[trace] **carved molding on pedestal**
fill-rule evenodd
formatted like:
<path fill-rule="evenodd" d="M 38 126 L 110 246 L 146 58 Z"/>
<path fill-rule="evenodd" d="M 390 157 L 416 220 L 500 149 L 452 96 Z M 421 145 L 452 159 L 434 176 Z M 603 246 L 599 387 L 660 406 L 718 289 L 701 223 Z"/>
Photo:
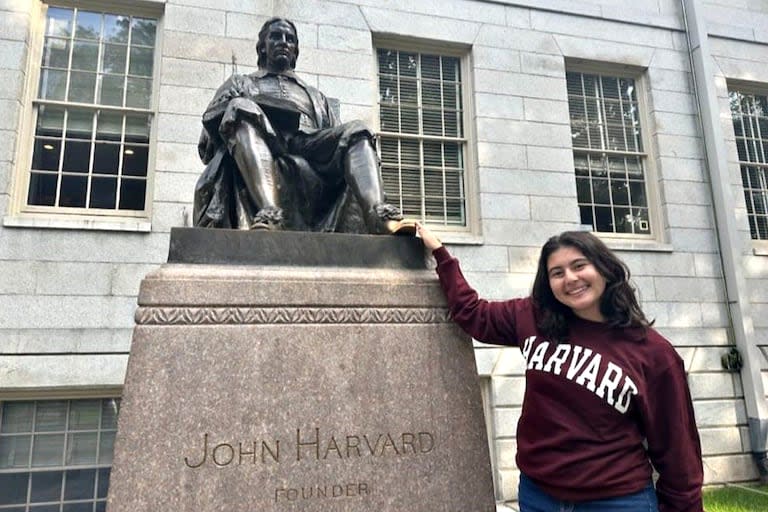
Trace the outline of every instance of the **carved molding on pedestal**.
<path fill-rule="evenodd" d="M 136 325 L 204 325 L 289 324 L 414 324 L 451 322 L 448 310 L 444 308 L 367 308 L 279 307 L 138 307 L 135 316 Z"/>

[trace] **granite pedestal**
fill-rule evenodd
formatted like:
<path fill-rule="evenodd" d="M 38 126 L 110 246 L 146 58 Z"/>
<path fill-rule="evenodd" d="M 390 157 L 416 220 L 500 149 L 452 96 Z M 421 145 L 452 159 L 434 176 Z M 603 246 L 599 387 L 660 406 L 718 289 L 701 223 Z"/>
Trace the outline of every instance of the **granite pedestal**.
<path fill-rule="evenodd" d="M 495 510 L 489 452 L 471 340 L 451 323 L 433 271 L 425 269 L 421 241 L 406 237 L 179 229 L 173 231 L 169 262 L 142 282 L 117 436 L 107 512 L 406 511 L 485 512 Z"/>

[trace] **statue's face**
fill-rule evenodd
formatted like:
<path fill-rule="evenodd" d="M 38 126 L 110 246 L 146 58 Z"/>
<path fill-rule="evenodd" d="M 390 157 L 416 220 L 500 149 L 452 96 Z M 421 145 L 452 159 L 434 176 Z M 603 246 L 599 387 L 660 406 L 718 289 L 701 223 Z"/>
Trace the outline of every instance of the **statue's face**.
<path fill-rule="evenodd" d="M 276 70 L 281 70 L 290 69 L 295 62 L 298 54 L 298 43 L 297 36 L 292 27 L 288 24 L 282 21 L 278 21 L 271 25 L 265 39 L 264 49 L 266 56 L 267 67 Z"/>

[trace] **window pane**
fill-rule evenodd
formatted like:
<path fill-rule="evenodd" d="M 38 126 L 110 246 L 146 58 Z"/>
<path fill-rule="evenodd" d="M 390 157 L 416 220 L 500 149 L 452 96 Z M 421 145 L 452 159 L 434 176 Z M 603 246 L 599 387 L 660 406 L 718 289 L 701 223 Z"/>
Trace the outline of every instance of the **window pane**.
<path fill-rule="evenodd" d="M 68 112 L 67 123 L 66 137 L 70 139 L 83 139 L 90 140 L 93 126 L 93 113 L 85 110 L 74 110 L 70 109 Z"/>
<path fill-rule="evenodd" d="M 66 172 L 72 172 L 87 173 L 89 169 L 90 153 L 91 143 L 78 141 L 66 140 L 62 170 Z"/>
<path fill-rule="evenodd" d="M 99 99 L 99 103 L 104 105 L 121 106 L 123 105 L 123 96 L 125 80 L 124 76 L 108 75 L 103 75 L 101 81 L 101 86 Z"/>
<path fill-rule="evenodd" d="M 99 46 L 97 42 L 75 41 L 72 56 L 72 69 L 92 71 L 96 71 L 98 62 L 98 50 Z"/>
<path fill-rule="evenodd" d="M 47 401 L 38 403 L 35 425 L 35 431 L 38 432 L 64 431 L 66 427 L 67 409 L 67 401 Z"/>
<path fill-rule="evenodd" d="M 463 137 L 463 128 L 462 113 L 457 111 L 447 111 L 444 113 L 445 133 L 446 136 L 455 137 Z"/>
<path fill-rule="evenodd" d="M 117 174 L 119 169 L 120 145 L 106 143 L 102 144 L 96 143 L 94 150 L 94 155 L 93 172 L 103 174 Z"/>
<path fill-rule="evenodd" d="M 615 205 L 629 205 L 629 190 L 626 182 L 617 180 L 611 180 L 611 188 L 613 203 Z"/>
<path fill-rule="evenodd" d="M 130 25 L 130 18 L 126 16 L 121 16 L 108 14 L 104 16 L 104 39 L 107 41 L 117 43 L 128 43 L 128 33 Z"/>
<path fill-rule="evenodd" d="M 31 432 L 34 412 L 34 407 L 26 402 L 4 402 L 2 409 L 2 423 L 0 432 L 6 433 Z"/>
<path fill-rule="evenodd" d="M 124 151 L 123 174 L 131 176 L 147 176 L 148 158 L 148 146 L 130 145 L 126 145 Z"/>
<path fill-rule="evenodd" d="M 113 399 L 106 399 L 102 401 L 101 429 L 117 429 L 117 417 L 119 409 L 119 400 Z"/>
<path fill-rule="evenodd" d="M 422 78 L 427 79 L 435 79 L 439 80 L 441 77 L 441 68 L 440 57 L 432 55 L 421 55 L 421 64 Z"/>
<path fill-rule="evenodd" d="M 126 141 L 130 142 L 145 143 L 149 143 L 150 123 L 150 117 L 145 115 L 140 116 L 132 115 L 126 115 Z"/>
<path fill-rule="evenodd" d="M 55 206 L 56 190 L 58 182 L 58 174 L 45 174 L 32 172 L 30 175 L 30 183 L 27 203 L 31 205 L 42 206 Z"/>
<path fill-rule="evenodd" d="M 595 207 L 594 210 L 595 214 L 595 218 L 596 230 L 602 232 L 613 232 L 613 217 L 612 213 L 611 208 L 607 207 Z"/>
<path fill-rule="evenodd" d="M 72 20 L 73 12 L 71 9 L 67 9 L 54 7 L 49 7 L 46 15 L 47 19 L 46 28 L 46 35 L 51 36 L 55 36 L 69 38 L 72 34 Z"/>
<path fill-rule="evenodd" d="M 112 141 L 119 142 L 121 139 L 123 120 L 123 115 L 119 113 L 115 113 L 106 111 L 100 111 L 97 117 L 97 126 L 96 139 L 103 141 Z"/>
<path fill-rule="evenodd" d="M 57 501 L 61 499 L 62 481 L 63 471 L 51 471 L 49 472 L 36 472 L 31 474 L 31 497 L 30 502 L 44 502 Z"/>
<path fill-rule="evenodd" d="M 426 135 L 434 135 L 439 136 L 443 135 L 442 118 L 441 111 L 423 110 L 423 128 L 422 132 Z"/>
<path fill-rule="evenodd" d="M 65 99 L 67 73 L 64 71 L 45 69 L 41 71 L 38 96 L 42 99 L 55 100 L 61 101 Z"/>
<path fill-rule="evenodd" d="M 80 10 L 77 12 L 75 37 L 79 39 L 99 39 L 101 31 L 101 14 L 99 13 Z"/>
<path fill-rule="evenodd" d="M 130 59 L 129 74 L 148 77 L 152 77 L 153 67 L 153 48 L 136 47 L 132 47 L 130 53 Z"/>
<path fill-rule="evenodd" d="M 61 466 L 63 462 L 64 446 L 64 434 L 40 434 L 34 436 L 33 443 L 32 466 L 36 467 L 45 466 Z"/>
<path fill-rule="evenodd" d="M 382 105 L 380 112 L 380 122 L 382 131 L 391 132 L 399 132 L 399 115 L 397 107 L 389 107 Z"/>
<path fill-rule="evenodd" d="M 67 470 L 65 476 L 65 487 L 64 500 L 77 500 L 90 499 L 94 498 L 96 473 L 96 469 L 84 469 L 82 470 Z"/>
<path fill-rule="evenodd" d="M 88 103 L 93 103 L 96 81 L 96 73 L 76 72 L 72 71 L 70 75 L 70 85 L 69 89 L 68 100 L 73 102 Z"/>
<path fill-rule="evenodd" d="M 64 116 L 64 109 L 57 107 L 43 105 L 38 108 L 38 111 L 36 135 L 47 135 L 60 136 L 63 130 Z"/>
<path fill-rule="evenodd" d="M 101 408 L 101 400 L 80 400 L 73 401 L 70 409 L 69 430 L 90 430 L 98 428 Z"/>
<path fill-rule="evenodd" d="M 120 192 L 120 209 L 143 211 L 145 206 L 146 181 L 137 179 L 124 179 L 121 181 Z"/>
<path fill-rule="evenodd" d="M 134 17 L 132 21 L 132 27 L 131 40 L 133 45 L 154 46 L 156 33 L 156 27 L 157 21 L 153 19 L 142 18 Z"/>
<path fill-rule="evenodd" d="M 89 503 L 65 503 L 63 506 L 63 512 L 92 512 L 92 505 L 89 501 Z"/>
<path fill-rule="evenodd" d="M 6 436 L 4 435 L 0 437 L 0 469 L 19 467 L 28 467 L 30 450 L 31 439 L 31 435 L 20 435 Z"/>
<path fill-rule="evenodd" d="M 592 183 L 594 195 L 594 203 L 599 204 L 610 205 L 611 203 L 609 185 L 608 179 L 593 179 Z"/>
<path fill-rule="evenodd" d="M 399 84 L 399 94 L 400 102 L 404 104 L 417 105 L 418 103 L 417 81 L 415 80 L 402 79 Z"/>
<path fill-rule="evenodd" d="M 0 505 L 24 504 L 26 502 L 28 479 L 28 473 L 13 473 L 9 474 L 0 474 L 0 488 L 4 492 L 0 492 Z"/>
<path fill-rule="evenodd" d="M 99 453 L 99 457 L 98 464 L 111 464 L 114 450 L 115 432 L 103 432 L 100 438 Z"/>
<path fill-rule="evenodd" d="M 86 197 L 87 177 L 64 175 L 61 179 L 61 189 L 59 202 L 59 206 L 66 207 L 76 207 L 81 208 L 85 207 L 86 201 Z"/>
<path fill-rule="evenodd" d="M 588 178 L 577 177 L 576 181 L 577 189 L 577 201 L 580 203 L 592 203 L 590 181 Z"/>
<path fill-rule="evenodd" d="M 37 137 L 35 139 L 32 163 L 32 169 L 38 170 L 58 171 L 58 166 L 61 146 L 61 142 L 57 139 L 43 138 Z"/>
<path fill-rule="evenodd" d="M 105 44 L 104 47 L 102 59 L 102 73 L 121 74 L 125 73 L 127 60 L 127 52 L 128 48 L 126 45 L 112 44 Z"/>
<path fill-rule="evenodd" d="M 149 108 L 150 106 L 152 81 L 148 79 L 136 78 L 129 77 L 127 80 L 127 85 L 126 106 L 133 108 Z"/>
<path fill-rule="evenodd" d="M 397 79 L 386 76 L 379 76 L 379 87 L 380 103 L 385 103 L 394 104 L 399 102 Z"/>
<path fill-rule="evenodd" d="M 433 80 L 424 80 L 421 84 L 422 103 L 426 106 L 430 106 L 439 108 L 443 106 L 443 100 L 442 95 L 443 89 L 440 85 L 440 83 Z"/>
<path fill-rule="evenodd" d="M 90 201 L 89 205 L 91 208 L 114 209 L 116 205 L 117 182 L 117 178 L 108 178 L 94 177 L 92 180 Z"/>
<path fill-rule="evenodd" d="M 645 189 L 645 183 L 637 181 L 630 181 L 629 186 L 631 197 L 631 204 L 635 206 L 647 206 L 647 201 Z"/>
<path fill-rule="evenodd" d="M 65 463 L 68 465 L 73 465 L 94 464 L 97 459 L 98 433 L 69 433 L 67 440 L 67 454 Z"/>
<path fill-rule="evenodd" d="M 97 491 L 96 498 L 106 498 L 107 496 L 110 478 L 110 469 L 99 469 L 97 473 L 98 477 L 97 487 Z"/>
<path fill-rule="evenodd" d="M 402 76 L 417 77 L 417 69 L 418 55 L 416 54 L 404 52 L 399 52 L 399 56 L 398 69 L 400 75 Z"/>
<path fill-rule="evenodd" d="M 400 117 L 401 123 L 400 130 L 402 133 L 419 134 L 419 120 L 418 109 L 414 107 L 412 108 L 402 107 Z"/>
<path fill-rule="evenodd" d="M 43 51 L 42 66 L 46 67 L 67 68 L 69 60 L 69 41 L 64 39 L 54 38 L 47 37 L 45 40 Z"/>

